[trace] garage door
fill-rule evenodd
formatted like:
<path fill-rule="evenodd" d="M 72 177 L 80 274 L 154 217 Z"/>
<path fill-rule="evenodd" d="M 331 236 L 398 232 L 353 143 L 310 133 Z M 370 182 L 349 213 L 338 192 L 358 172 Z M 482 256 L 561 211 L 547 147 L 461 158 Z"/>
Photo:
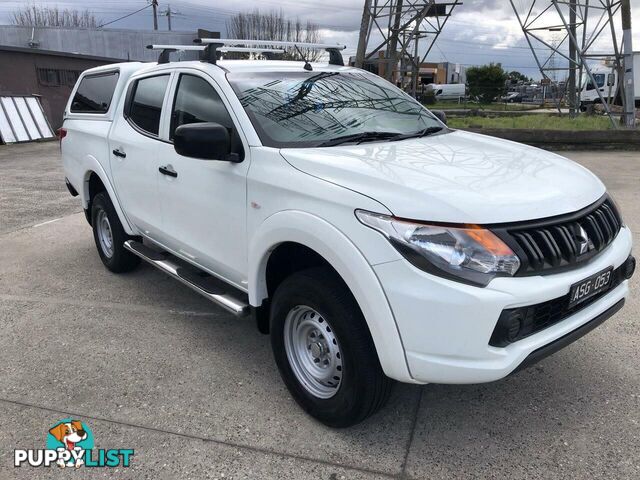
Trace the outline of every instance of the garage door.
<path fill-rule="evenodd" d="M 53 138 L 55 136 L 45 116 L 38 97 L 32 96 L 0 96 L 0 143 L 7 143 L 27 142 L 37 140 Z"/>

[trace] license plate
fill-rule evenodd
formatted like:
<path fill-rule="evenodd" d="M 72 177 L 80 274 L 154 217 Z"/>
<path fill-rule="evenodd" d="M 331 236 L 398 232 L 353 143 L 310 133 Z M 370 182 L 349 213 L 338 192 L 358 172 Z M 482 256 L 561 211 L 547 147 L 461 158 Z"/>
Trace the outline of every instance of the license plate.
<path fill-rule="evenodd" d="M 613 268 L 609 266 L 609 268 L 587 278 L 573 285 L 570 290 L 570 296 L 569 309 L 581 303 L 596 295 L 605 291 L 610 287 L 612 279 L 612 274 Z"/>

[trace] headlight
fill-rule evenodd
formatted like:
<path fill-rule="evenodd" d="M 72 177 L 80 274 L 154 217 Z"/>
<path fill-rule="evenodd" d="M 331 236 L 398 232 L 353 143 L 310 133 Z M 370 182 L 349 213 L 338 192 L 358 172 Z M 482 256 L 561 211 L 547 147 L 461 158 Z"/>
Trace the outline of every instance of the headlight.
<path fill-rule="evenodd" d="M 357 210 L 355 215 L 361 223 L 382 233 L 407 260 L 420 269 L 436 275 L 475 285 L 486 286 L 495 276 L 513 276 L 520 267 L 520 260 L 512 250 L 491 231 L 474 225 L 454 226 L 418 223 L 397 219 L 390 216 Z"/>

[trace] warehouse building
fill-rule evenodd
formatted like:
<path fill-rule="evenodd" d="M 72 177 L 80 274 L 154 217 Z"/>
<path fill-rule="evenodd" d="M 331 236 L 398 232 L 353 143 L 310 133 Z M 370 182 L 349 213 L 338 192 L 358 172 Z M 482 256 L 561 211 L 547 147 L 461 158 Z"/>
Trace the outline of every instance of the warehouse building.
<path fill-rule="evenodd" d="M 56 129 L 61 126 L 64 107 L 79 74 L 86 69 L 105 64 L 127 61 L 156 61 L 158 53 L 144 48 L 149 44 L 177 44 L 190 45 L 198 36 L 219 38 L 219 33 L 202 30 L 190 32 L 139 31 L 116 29 L 95 29 L 39 28 L 0 25 L 0 96 L 31 95 L 38 95 L 44 112 L 52 127 Z M 185 58 L 196 58 L 197 52 L 185 52 L 178 54 Z"/>
<path fill-rule="evenodd" d="M 418 81 L 419 89 L 423 86 L 430 84 L 462 84 L 466 83 L 466 67 L 462 65 L 449 62 L 425 62 L 420 64 Z M 362 68 L 385 78 L 388 65 L 388 61 L 386 57 L 386 51 L 378 51 L 376 55 L 365 60 Z M 397 84 L 398 74 L 398 69 L 408 69 L 408 66 L 403 66 L 399 61 L 398 68 L 394 73 L 392 81 Z M 349 65 L 355 66 L 355 56 L 349 57 Z"/>

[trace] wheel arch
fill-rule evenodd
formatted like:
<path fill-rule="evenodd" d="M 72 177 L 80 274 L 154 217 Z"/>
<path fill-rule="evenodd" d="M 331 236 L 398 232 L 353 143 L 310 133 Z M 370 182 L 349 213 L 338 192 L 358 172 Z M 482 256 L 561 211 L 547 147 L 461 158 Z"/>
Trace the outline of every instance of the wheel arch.
<path fill-rule="evenodd" d="M 323 219 L 305 212 L 289 210 L 271 215 L 260 225 L 252 237 L 249 246 L 249 263 L 248 292 L 251 305 L 259 307 L 269 296 L 269 281 L 267 273 L 270 259 L 273 263 L 273 254 L 278 255 L 278 249 L 295 247 L 311 253 L 331 267 L 342 279 L 350 290 L 364 315 L 375 345 L 382 368 L 387 376 L 405 382 L 413 382 L 409 372 L 399 332 L 392 312 L 384 292 L 374 271 L 358 248 L 353 244 L 345 234 Z"/>
<path fill-rule="evenodd" d="M 133 236 L 135 233 L 121 207 L 115 191 L 106 173 L 98 161 L 93 156 L 88 156 L 85 160 L 85 166 L 81 192 L 83 207 L 87 213 L 87 218 L 90 219 L 91 202 L 94 195 L 104 190 L 108 194 L 113 205 L 126 233 Z"/>

